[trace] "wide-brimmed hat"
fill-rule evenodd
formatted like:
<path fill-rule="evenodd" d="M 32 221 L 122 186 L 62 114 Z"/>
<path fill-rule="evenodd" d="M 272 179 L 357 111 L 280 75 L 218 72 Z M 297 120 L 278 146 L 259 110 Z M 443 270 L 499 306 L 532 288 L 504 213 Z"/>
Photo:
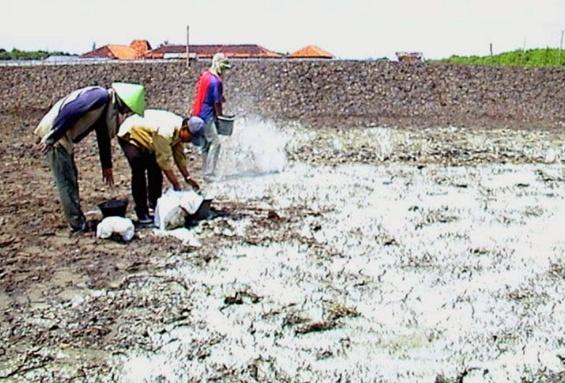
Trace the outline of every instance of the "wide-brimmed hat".
<path fill-rule="evenodd" d="M 145 93 L 143 85 L 128 83 L 116 82 L 111 85 L 117 95 L 131 111 L 141 116 L 145 115 L 144 114 L 145 108 Z"/>

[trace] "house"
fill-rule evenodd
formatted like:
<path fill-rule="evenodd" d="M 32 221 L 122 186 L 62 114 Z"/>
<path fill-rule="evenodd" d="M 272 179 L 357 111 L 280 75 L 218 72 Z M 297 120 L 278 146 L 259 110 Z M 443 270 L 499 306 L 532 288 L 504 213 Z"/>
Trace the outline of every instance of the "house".
<path fill-rule="evenodd" d="M 121 45 L 111 44 L 103 46 L 90 52 L 88 52 L 80 56 L 80 58 L 97 59 L 106 59 L 129 60 L 141 59 L 144 58 L 146 53 L 152 49 L 148 41 L 144 40 L 135 40 L 129 45 Z"/>
<path fill-rule="evenodd" d="M 417 63 L 422 62 L 424 61 L 423 57 L 423 53 L 419 52 L 396 52 L 396 56 L 397 56 L 399 62 L 408 63 Z"/>
<path fill-rule="evenodd" d="M 292 58 L 299 58 L 320 59 L 333 59 L 334 55 L 327 51 L 326 51 L 319 47 L 314 45 L 309 45 L 305 47 L 292 53 L 287 57 Z"/>
<path fill-rule="evenodd" d="M 281 55 L 255 44 L 223 45 L 216 44 L 212 45 L 195 45 L 191 44 L 189 47 L 189 56 L 201 59 L 211 59 L 215 53 L 222 52 L 229 58 L 281 58 Z M 150 51 L 145 54 L 146 58 L 154 59 L 177 58 L 186 58 L 186 45 L 164 45 L 156 49 Z"/>

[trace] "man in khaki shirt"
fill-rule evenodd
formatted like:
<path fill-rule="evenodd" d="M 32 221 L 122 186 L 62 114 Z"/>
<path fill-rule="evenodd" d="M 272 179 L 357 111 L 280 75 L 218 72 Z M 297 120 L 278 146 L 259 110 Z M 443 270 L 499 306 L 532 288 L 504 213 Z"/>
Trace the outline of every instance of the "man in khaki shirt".
<path fill-rule="evenodd" d="M 184 118 L 168 111 L 149 109 L 145 111 L 144 117 L 138 116 L 132 116 L 125 120 L 120 127 L 118 134 L 119 142 L 127 158 L 132 171 L 132 191 L 136 213 L 139 223 L 146 224 L 153 222 L 148 209 L 154 209 L 162 191 L 163 172 L 175 190 L 180 190 L 181 186 L 173 170 L 173 163 L 178 168 L 184 179 L 192 188 L 199 189 L 199 185 L 191 178 L 187 168 L 187 161 L 184 151 L 184 144 L 190 142 L 196 146 L 203 146 L 204 123 L 199 117 Z"/>

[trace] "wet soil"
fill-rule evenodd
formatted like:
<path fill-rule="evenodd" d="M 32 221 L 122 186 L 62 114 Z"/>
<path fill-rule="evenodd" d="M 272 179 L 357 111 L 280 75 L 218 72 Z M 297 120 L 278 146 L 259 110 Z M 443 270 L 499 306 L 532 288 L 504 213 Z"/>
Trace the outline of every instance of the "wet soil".
<path fill-rule="evenodd" d="M 3 161 L 0 199 L 0 381 L 89 382 L 286 381 L 291 382 L 338 381 L 437 382 L 564 381 L 565 303 L 565 243 L 562 233 L 565 226 L 565 132 L 553 130 L 493 130 L 449 127 L 430 129 L 314 129 L 290 123 L 272 128 L 276 135 L 256 144 L 246 137 L 246 145 L 262 146 L 271 141 L 286 154 L 272 166 L 241 168 L 241 157 L 230 163 L 230 153 L 236 153 L 237 135 L 224 147 L 222 179 L 206 186 L 206 193 L 215 197 L 213 207 L 224 214 L 189 228 L 196 241 L 188 242 L 156 235 L 152 229 L 139 229 L 131 244 L 96 239 L 93 234 L 69 234 L 61 215 L 50 173 L 43 159 L 32 150 L 31 126 L 36 116 L 23 121 L 0 115 L 0 151 Z M 116 187 L 110 191 L 103 185 L 93 137 L 77 146 L 82 205 L 92 218 L 100 217 L 95 205 L 111 197 L 129 197 L 129 169 L 117 145 L 114 149 Z M 199 181 L 201 161 L 197 152 L 190 152 L 194 173 Z M 258 160 L 257 153 L 243 153 L 246 164 Z"/>

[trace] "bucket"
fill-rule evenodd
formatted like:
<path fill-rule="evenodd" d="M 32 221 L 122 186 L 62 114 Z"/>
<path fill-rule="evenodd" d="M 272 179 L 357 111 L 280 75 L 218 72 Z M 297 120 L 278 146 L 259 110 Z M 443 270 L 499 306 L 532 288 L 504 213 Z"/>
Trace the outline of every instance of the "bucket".
<path fill-rule="evenodd" d="M 212 199 L 204 199 L 197 211 L 190 217 L 193 219 L 200 220 L 204 220 L 208 218 L 210 216 L 211 212 L 211 205 Z"/>
<path fill-rule="evenodd" d="M 128 198 L 124 199 L 114 199 L 106 201 L 102 203 L 98 204 L 98 207 L 102 213 L 104 217 L 116 216 L 125 217 L 126 212 L 128 204 Z"/>
<path fill-rule="evenodd" d="M 212 199 L 204 199 L 197 211 L 193 214 L 187 215 L 185 221 L 185 226 L 189 226 L 187 227 L 198 225 L 199 222 L 210 218 L 214 215 L 211 206 Z"/>
<path fill-rule="evenodd" d="M 217 120 L 217 128 L 218 134 L 223 135 L 229 136 L 232 135 L 235 116 L 223 115 L 224 116 L 219 116 Z"/>

